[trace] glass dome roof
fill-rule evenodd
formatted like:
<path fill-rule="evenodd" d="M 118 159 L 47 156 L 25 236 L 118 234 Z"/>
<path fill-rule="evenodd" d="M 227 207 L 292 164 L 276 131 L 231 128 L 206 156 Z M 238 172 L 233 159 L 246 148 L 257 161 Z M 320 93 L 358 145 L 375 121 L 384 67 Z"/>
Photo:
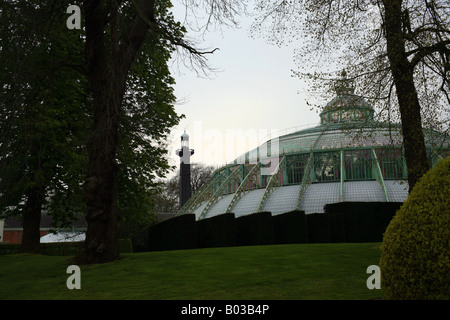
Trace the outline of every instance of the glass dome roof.
<path fill-rule="evenodd" d="M 217 169 L 210 181 L 202 186 L 181 209 L 179 214 L 195 213 L 198 220 L 225 213 L 233 212 L 236 217 L 257 212 L 268 211 L 274 215 L 296 210 L 303 210 L 306 214 L 323 212 L 324 204 L 346 201 L 388 201 L 403 202 L 408 196 L 408 187 L 406 180 L 406 163 L 403 153 L 401 127 L 397 124 L 381 123 L 373 120 L 374 110 L 364 98 L 356 95 L 344 77 L 336 89 L 336 97 L 326 105 L 320 115 L 321 123 L 314 127 L 270 139 L 258 147 L 245 153 L 231 163 Z M 433 165 L 441 158 L 449 155 L 450 146 L 448 136 L 429 130 L 424 130 L 430 164 Z"/>

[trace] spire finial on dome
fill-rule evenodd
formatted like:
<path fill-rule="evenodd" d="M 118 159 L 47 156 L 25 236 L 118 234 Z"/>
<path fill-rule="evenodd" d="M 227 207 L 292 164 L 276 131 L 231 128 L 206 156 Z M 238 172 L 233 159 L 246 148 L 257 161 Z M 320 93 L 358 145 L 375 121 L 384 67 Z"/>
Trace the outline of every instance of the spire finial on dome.
<path fill-rule="evenodd" d="M 335 90 L 338 95 L 349 94 L 353 94 L 354 91 L 353 82 L 352 80 L 347 79 L 347 73 L 345 69 L 341 70 L 341 75 L 340 79 L 336 80 L 335 89 Z"/>

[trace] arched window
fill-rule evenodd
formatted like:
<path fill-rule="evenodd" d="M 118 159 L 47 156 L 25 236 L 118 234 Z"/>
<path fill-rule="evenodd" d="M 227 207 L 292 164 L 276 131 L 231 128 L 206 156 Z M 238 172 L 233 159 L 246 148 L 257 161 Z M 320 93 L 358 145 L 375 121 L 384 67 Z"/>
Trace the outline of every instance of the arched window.
<path fill-rule="evenodd" d="M 355 120 L 354 119 L 354 114 L 353 110 L 344 110 L 341 115 L 342 121 L 346 122 L 351 121 Z"/>
<path fill-rule="evenodd" d="M 372 165 L 371 150 L 350 150 L 345 152 L 345 178 L 349 180 L 361 180 L 372 179 Z"/>
<path fill-rule="evenodd" d="M 382 173 L 384 179 L 403 179 L 403 167 L 402 154 L 401 149 L 376 149 L 377 156 L 380 166 Z"/>
<path fill-rule="evenodd" d="M 356 110 L 355 113 L 356 120 L 362 121 L 366 120 L 366 115 L 364 111 L 362 110 Z"/>
<path fill-rule="evenodd" d="M 324 152 L 322 153 L 314 153 L 314 166 L 315 180 L 319 182 L 324 181 L 340 181 L 340 157 L 339 152 Z"/>
<path fill-rule="evenodd" d="M 293 163 L 292 163 L 290 167 L 289 174 L 288 178 L 289 184 L 298 184 L 302 182 L 303 176 L 305 172 L 306 165 L 307 164 L 302 161 L 297 161 Z"/>
<path fill-rule="evenodd" d="M 299 184 L 302 182 L 310 155 L 309 153 L 304 153 L 306 154 L 289 155 L 286 161 L 286 176 L 287 180 L 283 183 L 290 184 Z"/>
<path fill-rule="evenodd" d="M 339 121 L 339 112 L 333 112 L 331 113 L 330 114 L 330 122 L 334 123 L 338 123 Z"/>

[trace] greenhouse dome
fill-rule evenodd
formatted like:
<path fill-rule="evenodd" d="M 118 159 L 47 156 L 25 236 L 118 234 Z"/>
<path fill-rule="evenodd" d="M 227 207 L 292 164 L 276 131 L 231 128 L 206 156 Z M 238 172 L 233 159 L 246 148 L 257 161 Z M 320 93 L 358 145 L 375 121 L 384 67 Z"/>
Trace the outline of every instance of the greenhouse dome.
<path fill-rule="evenodd" d="M 346 85 L 336 88 L 336 96 L 325 106 L 320 114 L 320 122 L 317 126 L 272 138 L 268 140 L 257 148 L 247 152 L 232 162 L 216 170 L 209 182 L 204 184 L 180 209 L 179 214 L 195 214 L 197 219 L 203 219 L 225 213 L 234 213 L 236 217 L 261 212 L 270 212 L 275 215 L 295 210 L 302 210 L 307 214 L 324 212 L 324 204 L 348 201 L 381 202 L 402 202 L 407 199 L 408 191 L 406 164 L 403 151 L 401 129 L 400 125 L 374 121 L 374 110 L 364 98 L 355 94 L 353 88 Z M 449 148 L 448 136 L 431 130 L 424 130 L 429 161 L 432 166 L 441 158 L 448 156 Z"/>

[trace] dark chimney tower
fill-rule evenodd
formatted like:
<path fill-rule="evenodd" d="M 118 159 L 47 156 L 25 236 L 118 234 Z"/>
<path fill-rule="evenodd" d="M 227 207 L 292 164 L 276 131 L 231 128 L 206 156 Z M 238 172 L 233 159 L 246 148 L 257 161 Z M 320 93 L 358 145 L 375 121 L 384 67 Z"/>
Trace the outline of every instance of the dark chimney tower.
<path fill-rule="evenodd" d="M 189 136 L 184 132 L 181 137 L 181 149 L 177 149 L 177 154 L 180 158 L 180 208 L 186 203 L 191 196 L 190 175 L 190 156 L 194 154 L 194 150 L 189 148 Z"/>

